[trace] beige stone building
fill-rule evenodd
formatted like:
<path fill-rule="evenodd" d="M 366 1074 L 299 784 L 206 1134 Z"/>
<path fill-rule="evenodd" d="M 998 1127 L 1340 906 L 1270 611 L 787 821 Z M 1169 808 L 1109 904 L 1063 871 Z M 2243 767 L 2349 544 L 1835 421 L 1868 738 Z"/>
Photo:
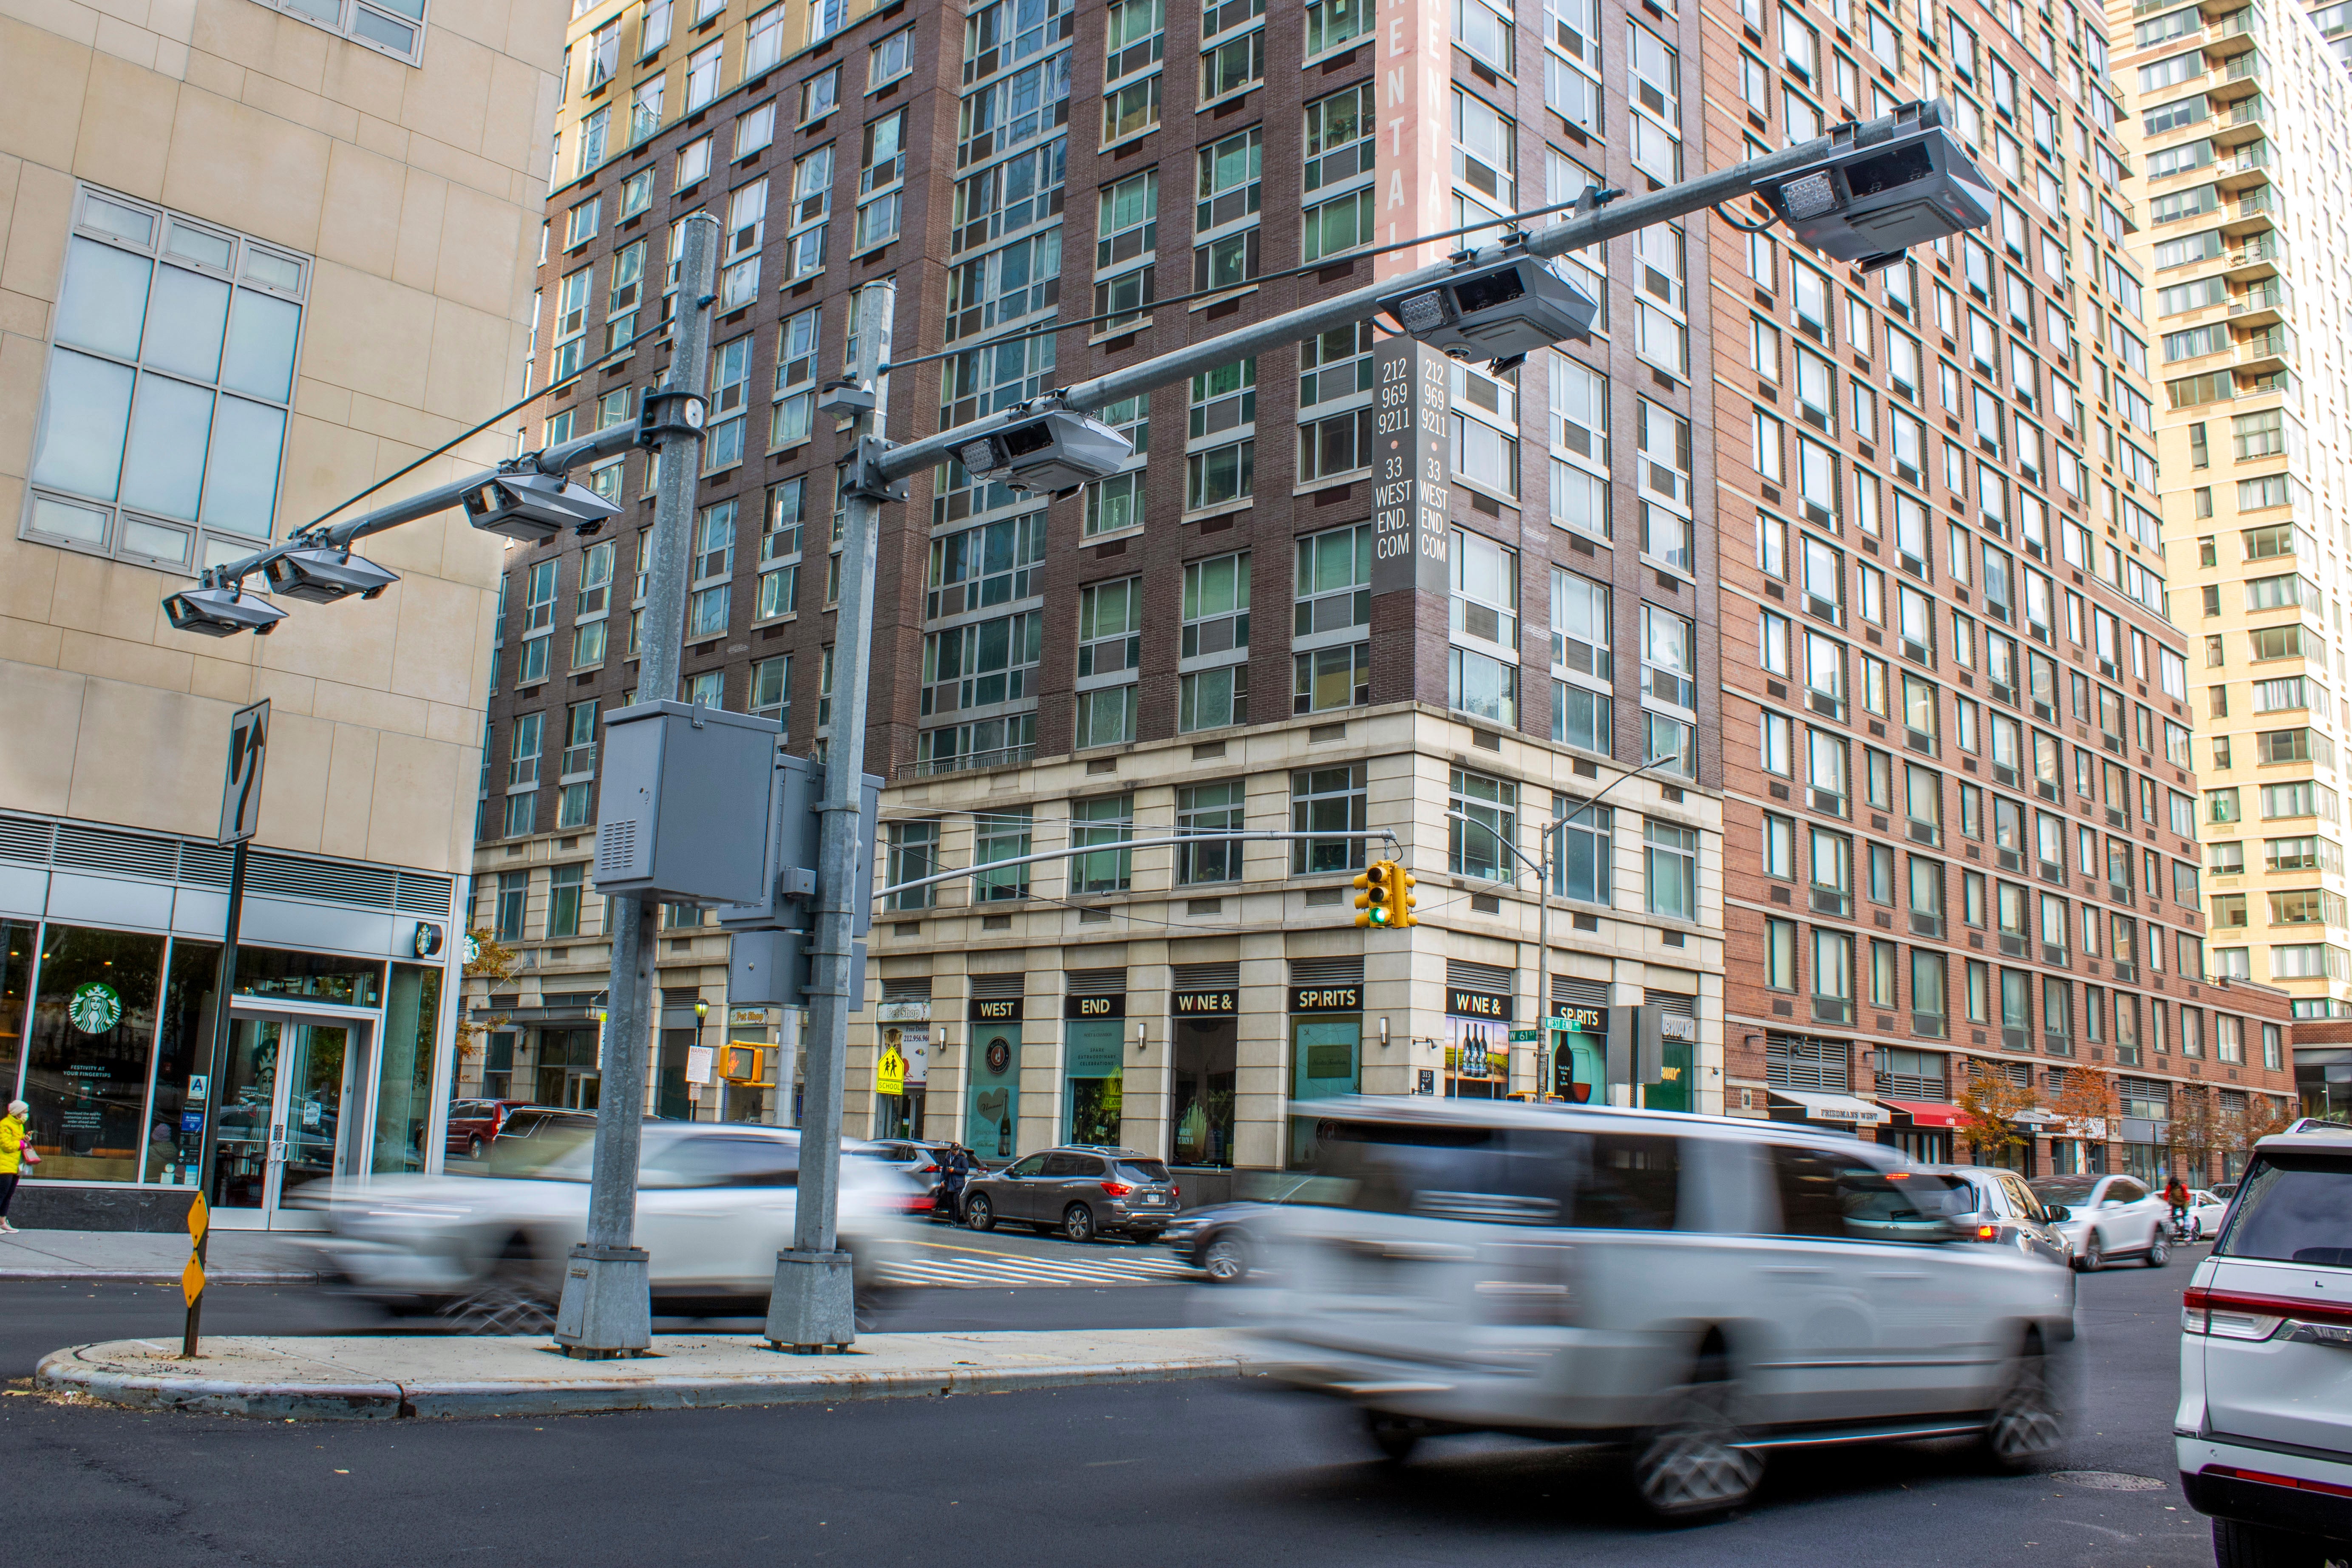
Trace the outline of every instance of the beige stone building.
<path fill-rule="evenodd" d="M 2151 415 L 2159 443 L 2164 535 L 2173 619 L 2191 634 L 2186 684 L 2194 718 L 2212 971 L 2289 991 L 2298 1018 L 2352 1013 L 2352 918 L 2347 915 L 2345 752 L 2352 714 L 2346 686 L 2352 536 L 2346 311 L 2352 304 L 2352 265 L 2343 226 L 2352 206 L 2352 162 L 2343 145 L 2352 91 L 2317 19 L 2296 5 L 2142 5 L 2111 11 L 2141 226 L 2130 244 L 2147 278 L 2147 293 L 2114 330 L 2145 340 L 2161 391 Z"/>
<path fill-rule="evenodd" d="M 403 579 L 373 603 L 293 605 L 270 636 L 213 639 L 172 629 L 159 604 L 199 571 L 284 538 L 512 401 L 526 350 L 565 11 L 553 0 L 12 0 L 0 6 L 0 1088 L 28 1100 L 45 1179 L 17 1211 L 36 1223 L 167 1223 L 184 1201 L 205 1108 L 219 1108 L 222 1153 L 213 1204 L 227 1224 L 265 1225 L 304 1184 L 436 1163 L 455 1017 L 455 938 L 470 841 L 500 542 L 448 514 L 372 540 L 367 553 Z M 214 843 L 230 714 L 265 698 L 274 714 L 224 1082 L 205 1079 L 229 856 Z M 390 500 L 512 451 L 511 433 L 493 432 L 387 486 Z"/>

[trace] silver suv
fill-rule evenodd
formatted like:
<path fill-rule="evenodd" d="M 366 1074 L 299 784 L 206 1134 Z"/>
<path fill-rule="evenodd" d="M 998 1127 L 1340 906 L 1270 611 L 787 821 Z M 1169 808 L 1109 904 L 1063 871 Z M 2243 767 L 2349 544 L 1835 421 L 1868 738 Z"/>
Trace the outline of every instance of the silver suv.
<path fill-rule="evenodd" d="M 1966 1180 L 1911 1167 L 1888 1149 L 1784 1123 L 1604 1109 L 1357 1097 L 1299 1108 L 1318 1119 L 1319 1182 L 1267 1212 L 1259 1229 L 1280 1285 L 1226 1297 L 1282 1380 L 1360 1408 L 1375 1446 L 1400 1461 L 1425 1436 L 1486 1430 L 1623 1446 L 1640 1500 L 1657 1516 L 1684 1520 L 1725 1512 L 1750 1498 L 1773 1447 L 1973 1435 L 2000 1465 L 2029 1468 L 2063 1442 L 2063 1358 L 2074 1339 L 2072 1278 L 2063 1267 L 2025 1249 L 1972 1245 L 1977 1198 Z"/>
<path fill-rule="evenodd" d="M 2180 1404 L 2174 1422 L 2178 1463 L 2189 1502 L 2212 1518 L 2215 1555 L 2221 1568 L 2297 1568 L 2352 1555 L 2352 1126 L 2305 1119 L 2284 1133 L 2263 1139 L 2225 1215 L 2211 1254 L 2200 1263 L 2184 1295 Z"/>
<path fill-rule="evenodd" d="M 1180 1193 L 1162 1161 L 1136 1150 L 1114 1146 L 1068 1145 L 1031 1154 L 1002 1171 L 973 1176 L 967 1184 L 963 1217 L 971 1229 L 987 1232 L 1000 1220 L 1024 1221 L 1040 1233 L 1058 1233 L 1074 1242 L 1085 1243 L 1101 1233 L 1124 1234 L 1141 1243 L 1156 1240 L 1179 1212 Z"/>

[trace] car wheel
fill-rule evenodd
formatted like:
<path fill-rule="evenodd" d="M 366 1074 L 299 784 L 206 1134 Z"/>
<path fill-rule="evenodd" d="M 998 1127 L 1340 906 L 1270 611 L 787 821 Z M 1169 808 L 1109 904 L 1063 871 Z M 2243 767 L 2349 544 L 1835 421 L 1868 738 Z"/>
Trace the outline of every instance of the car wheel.
<path fill-rule="evenodd" d="M 1662 1521 L 1682 1523 L 1716 1518 L 1748 1502 L 1759 1486 L 1764 1464 L 1759 1452 L 1741 1446 L 1744 1434 L 1739 1418 L 1743 1395 L 1724 1355 L 1718 1351 L 1703 1355 L 1689 1382 L 1667 1395 L 1662 1421 L 1638 1440 L 1632 1468 L 1637 1495 L 1647 1510 Z"/>
<path fill-rule="evenodd" d="M 2164 1225 L 2161 1223 L 2152 1231 L 2144 1260 L 2148 1268 L 2160 1268 L 2165 1266 L 2168 1260 L 2170 1253 L 2170 1243 Z"/>
<path fill-rule="evenodd" d="M 1240 1237 L 1228 1233 L 1220 1233 L 1213 1237 L 1202 1254 L 1201 1266 L 1212 1282 L 1221 1284 L 1239 1283 L 1246 1279 L 1252 1268 L 1248 1246 Z"/>
<path fill-rule="evenodd" d="M 457 1332 L 479 1335 L 535 1335 L 552 1331 L 557 1308 L 526 1240 L 519 1235 L 509 1240 L 500 1256 L 469 1289 L 442 1304 L 437 1312 Z"/>
<path fill-rule="evenodd" d="M 2064 1439 L 2063 1419 L 2039 1336 L 2030 1339 L 2023 1353 L 2013 1361 L 2002 1394 L 1983 1434 L 1984 1451 L 1996 1468 L 2012 1473 L 2023 1472 L 2056 1451 Z"/>
<path fill-rule="evenodd" d="M 1073 1243 L 1087 1243 L 1094 1239 L 1096 1234 L 1094 1218 L 1089 1208 L 1085 1204 L 1072 1204 L 1064 1213 L 1061 1233 Z"/>
<path fill-rule="evenodd" d="M 2079 1271 L 2087 1272 L 2097 1270 L 2104 1262 L 2104 1246 L 2102 1237 L 2095 1230 L 2086 1238 L 2083 1252 L 2078 1256 L 2076 1266 Z"/>
<path fill-rule="evenodd" d="M 2211 1528 L 2216 1568 L 2320 1568 L 2334 1554 L 2328 1546 L 2314 1539 L 2263 1528 L 2237 1520 L 2213 1519 Z"/>
<path fill-rule="evenodd" d="M 1365 1430 L 1372 1444 L 1384 1458 L 1392 1464 L 1402 1464 L 1407 1461 L 1426 1432 L 1426 1423 L 1415 1418 L 1366 1411 Z"/>
<path fill-rule="evenodd" d="M 969 1228 L 980 1232 L 986 1232 L 994 1228 L 995 1217 L 991 1201 L 985 1194 L 974 1194 L 965 1203 L 964 1222 Z"/>
<path fill-rule="evenodd" d="M 466 1146 L 465 1156 L 472 1160 L 478 1160 L 481 1157 L 483 1147 L 482 1140 L 478 1136 L 469 1136 Z"/>

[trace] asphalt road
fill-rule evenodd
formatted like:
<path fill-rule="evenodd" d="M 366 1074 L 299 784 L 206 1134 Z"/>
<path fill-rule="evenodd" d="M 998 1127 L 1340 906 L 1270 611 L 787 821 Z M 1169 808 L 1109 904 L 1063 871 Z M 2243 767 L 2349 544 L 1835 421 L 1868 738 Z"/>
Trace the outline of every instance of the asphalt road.
<path fill-rule="evenodd" d="M 2180 1568 L 2211 1563 L 2207 1530 L 2170 1484 L 2179 1298 L 2196 1249 L 2160 1270 L 2121 1267 L 2082 1280 L 2087 1406 L 2063 1466 L 2161 1481 L 2137 1492 L 1988 1474 L 1951 1444 L 1773 1456 L 1768 1494 L 1741 1517 L 1701 1529 L 1660 1531 L 1633 1514 L 1618 1471 L 1604 1457 L 1499 1439 L 1447 1438 L 1401 1468 L 1375 1463 L 1342 1412 L 1234 1383 L 1199 1383 L 748 1411 L 672 1412 L 561 1419 L 301 1426 L 62 1406 L 28 1394 L 0 1400 L 0 1475 L 7 1476 L 12 1547 L 48 1567 L 97 1563 L 416 1564 L 421 1559 L 627 1566 L 686 1556 L 698 1563 L 1457 1563 L 2050 1564 Z M 1207 1321 L 1207 1288 L 910 1290 L 887 1327 L 1143 1325 Z M 177 1332 L 176 1295 L 158 1288 L 0 1284 L 0 1371 L 20 1380 L 46 1350 L 74 1341 Z M 348 1331 L 382 1320 L 320 1293 L 245 1289 L 215 1291 L 206 1321 L 220 1331 Z"/>

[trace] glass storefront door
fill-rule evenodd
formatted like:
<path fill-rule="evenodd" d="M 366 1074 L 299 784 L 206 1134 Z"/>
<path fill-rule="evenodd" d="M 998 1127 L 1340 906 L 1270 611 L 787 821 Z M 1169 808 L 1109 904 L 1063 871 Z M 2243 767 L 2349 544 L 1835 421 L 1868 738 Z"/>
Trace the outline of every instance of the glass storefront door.
<path fill-rule="evenodd" d="M 218 1111 L 214 1186 L 207 1201 L 216 1208 L 257 1217 L 266 1228 L 299 1227 L 310 1216 L 298 1194 L 315 1185 L 321 1198 L 327 1183 L 368 1170 L 369 1122 L 361 1103 L 373 1079 L 366 1068 L 372 1032 L 363 1021 L 242 1012 L 233 1020 L 224 1079 L 208 1097 Z"/>

